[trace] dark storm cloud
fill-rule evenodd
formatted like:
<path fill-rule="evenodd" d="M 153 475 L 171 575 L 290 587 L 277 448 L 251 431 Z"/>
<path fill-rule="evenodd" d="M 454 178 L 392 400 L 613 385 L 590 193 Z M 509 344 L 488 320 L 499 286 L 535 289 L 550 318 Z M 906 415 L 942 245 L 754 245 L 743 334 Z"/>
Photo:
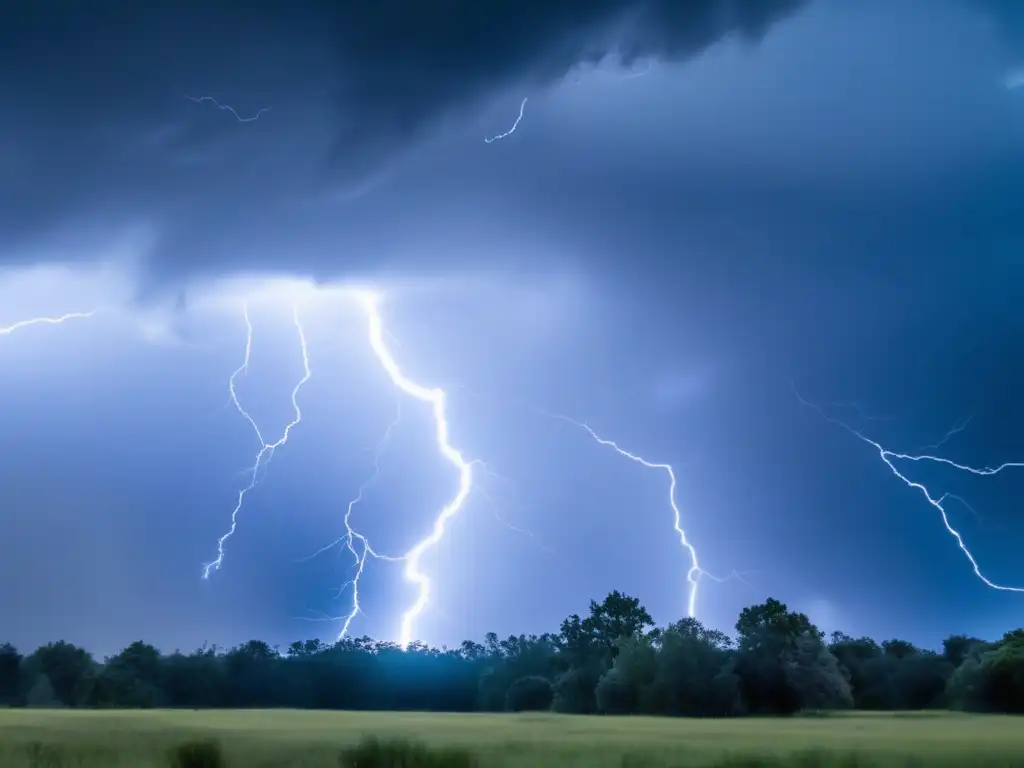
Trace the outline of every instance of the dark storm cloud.
<path fill-rule="evenodd" d="M 615 52 L 628 64 L 644 56 L 672 62 L 689 58 L 732 33 L 754 40 L 762 36 L 772 23 L 798 9 L 805 0 L 578 0 L 476 3 L 459 2 L 421 3 L 394 1 L 359 4 L 340 21 L 336 43 L 343 71 L 360 73 L 344 79 L 342 101 L 358 115 L 349 121 L 339 143 L 339 152 L 352 159 L 355 149 L 371 145 L 375 137 L 413 137 L 438 114 L 470 103 L 499 87 L 541 87 L 567 74 L 576 64 L 595 62 Z"/>
<path fill-rule="evenodd" d="M 626 63 L 643 56 L 676 61 L 692 57 L 728 35 L 757 40 L 776 21 L 798 10 L 803 0 L 548 0 L 482 3 L 409 1 L 211 4 L 196 2 L 25 2 L 8 5 L 0 29 L 0 99 L 6 116 L 0 125 L 0 245 L 8 262 L 47 258 L 74 259 L 87 243 L 101 248 L 105 235 L 127 226 L 141 227 L 156 238 L 148 255 L 154 275 L 268 266 L 324 273 L 368 265 L 351 248 L 342 256 L 334 249 L 326 266 L 322 244 L 296 244 L 297 233 L 354 231 L 361 212 L 341 223 L 337 206 L 326 210 L 321 201 L 339 183 L 358 184 L 447 117 L 466 114 L 503 90 L 538 88 L 563 76 L 575 65 L 616 53 Z M 189 101 L 210 94 L 245 117 L 270 107 L 259 119 L 243 124 L 211 102 Z M 400 197 L 389 205 L 416 207 Z"/>

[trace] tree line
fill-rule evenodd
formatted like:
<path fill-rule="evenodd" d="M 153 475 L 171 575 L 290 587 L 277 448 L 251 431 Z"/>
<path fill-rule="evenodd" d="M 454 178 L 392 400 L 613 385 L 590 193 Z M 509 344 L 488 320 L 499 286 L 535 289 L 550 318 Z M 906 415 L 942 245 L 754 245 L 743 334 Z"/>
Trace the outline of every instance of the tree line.
<path fill-rule="evenodd" d="M 587 615 L 566 617 L 557 633 L 511 636 L 503 640 L 490 632 L 483 643 L 464 641 L 459 648 L 433 648 L 417 643 L 406 649 L 365 637 L 327 643 L 317 640 L 296 641 L 283 651 L 256 639 L 229 649 L 205 647 L 192 652 L 165 654 L 140 640 L 100 662 L 69 641 L 51 642 L 24 656 L 10 644 L 0 645 L 0 706 L 153 708 L 288 708 L 373 710 L 486 711 L 553 710 L 557 712 L 686 716 L 786 715 L 805 710 L 910 710 L 937 708 L 1014 713 L 1024 712 L 1024 628 L 1008 633 L 996 643 L 956 634 L 944 640 L 941 651 L 922 649 L 902 640 L 876 641 L 835 632 L 828 638 L 805 616 L 774 599 L 743 609 L 735 626 L 735 640 L 688 617 L 659 629 L 638 599 L 614 591 L 601 602 L 591 601 Z"/>

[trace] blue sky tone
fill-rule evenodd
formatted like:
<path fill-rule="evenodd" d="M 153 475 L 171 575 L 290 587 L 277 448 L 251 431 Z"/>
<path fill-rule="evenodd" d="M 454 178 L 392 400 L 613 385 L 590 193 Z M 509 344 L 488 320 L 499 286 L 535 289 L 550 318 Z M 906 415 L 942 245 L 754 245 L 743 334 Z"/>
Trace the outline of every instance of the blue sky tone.
<path fill-rule="evenodd" d="M 430 408 L 397 393 L 368 345 L 366 318 L 345 285 L 377 285 L 391 350 L 408 376 L 448 391 L 453 443 L 487 468 L 444 540 L 422 560 L 434 588 L 416 635 L 432 644 L 549 628 L 614 588 L 639 596 L 660 623 L 685 614 L 688 560 L 673 531 L 666 476 L 619 457 L 549 411 L 587 422 L 623 447 L 677 468 L 683 524 L 709 574 L 743 578 L 701 582 L 697 617 L 728 630 L 742 606 L 773 596 L 809 613 L 823 628 L 934 644 L 954 631 L 993 636 L 1019 624 L 1024 594 L 991 590 L 978 580 L 934 509 L 892 475 L 871 447 L 801 404 L 792 389 L 894 450 L 918 453 L 970 419 L 940 450 L 952 460 L 981 467 L 1024 458 L 1019 340 L 1024 332 L 1024 87 L 1024 23 L 1018 4 L 964 0 L 862 2 L 606 0 L 493 3 L 469 15 L 457 4 L 299 2 L 285 17 L 268 2 L 235 9 L 195 1 L 63 10 L 52 0 L 18 9 L 0 32 L 0 95 L 11 116 L 0 125 L 0 323 L 99 309 L 95 316 L 0 335 L 3 395 L 0 608 L 6 638 L 24 646 L 62 637 L 108 653 L 141 636 L 165 648 L 336 635 L 351 598 L 352 562 L 342 548 L 304 559 L 342 534 L 344 507 L 373 472 L 374 451 L 400 407 L 401 416 L 354 522 L 380 552 L 401 555 L 426 533 L 458 480 L 434 448 Z M 966 501 L 947 508 L 989 579 L 1022 588 L 1020 470 L 983 478 L 933 464 L 912 464 L 913 478 Z M 303 417 L 246 500 L 221 570 L 202 580 L 260 444 L 228 398 L 227 380 L 245 357 L 245 302 L 253 325 L 251 367 L 237 382 L 241 403 L 275 437 L 292 417 L 289 395 L 304 371 L 291 311 L 299 303 L 313 374 L 298 396 Z M 368 562 L 353 632 L 392 639 L 415 592 L 398 563 Z"/>

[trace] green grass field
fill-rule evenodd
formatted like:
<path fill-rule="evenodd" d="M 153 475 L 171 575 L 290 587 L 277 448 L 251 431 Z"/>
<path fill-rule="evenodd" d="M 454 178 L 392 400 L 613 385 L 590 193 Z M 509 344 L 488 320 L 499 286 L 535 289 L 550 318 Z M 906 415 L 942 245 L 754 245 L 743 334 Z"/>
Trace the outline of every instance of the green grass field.
<path fill-rule="evenodd" d="M 864 714 L 784 719 L 699 720 L 542 715 L 469 715 L 271 711 L 64 711 L 0 709 L 0 766 L 40 766 L 124 767 L 168 766 L 171 747 L 188 741 L 214 739 L 222 745 L 226 766 L 338 766 L 341 751 L 367 735 L 406 738 L 435 748 L 454 747 L 470 752 L 480 766 L 847 766 L 1024 766 L 1024 718 L 946 714 Z"/>

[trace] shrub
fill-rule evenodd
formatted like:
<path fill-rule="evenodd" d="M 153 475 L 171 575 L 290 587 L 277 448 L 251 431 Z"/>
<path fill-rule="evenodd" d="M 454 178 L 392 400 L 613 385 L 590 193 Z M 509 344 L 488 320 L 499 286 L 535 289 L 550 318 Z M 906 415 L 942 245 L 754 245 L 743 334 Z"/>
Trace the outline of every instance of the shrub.
<path fill-rule="evenodd" d="M 471 768 L 475 763 L 470 753 L 463 750 L 451 749 L 430 749 L 424 745 L 399 739 L 382 741 L 374 737 L 363 739 L 357 746 L 342 751 L 339 761 L 340 768 Z"/>
<path fill-rule="evenodd" d="M 551 707 L 553 696 L 552 686 L 546 678 L 539 676 L 525 676 L 513 681 L 506 694 L 505 706 L 506 710 L 515 712 L 526 711 L 538 711 L 547 710 Z"/>
<path fill-rule="evenodd" d="M 26 762 L 32 768 L 59 768 L 65 764 L 60 750 L 53 746 L 44 744 L 39 742 L 32 742 L 26 746 Z"/>
<path fill-rule="evenodd" d="M 171 750 L 170 757 L 170 763 L 173 768 L 223 768 L 226 764 L 220 745 L 214 741 L 195 741 L 181 744 Z"/>

